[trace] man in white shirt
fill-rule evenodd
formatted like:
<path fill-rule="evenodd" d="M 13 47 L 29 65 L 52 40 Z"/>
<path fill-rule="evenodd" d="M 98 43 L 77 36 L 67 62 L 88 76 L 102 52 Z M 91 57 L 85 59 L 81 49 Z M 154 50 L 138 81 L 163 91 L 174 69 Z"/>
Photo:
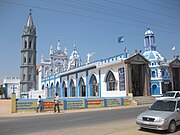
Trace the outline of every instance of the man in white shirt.
<path fill-rule="evenodd" d="M 57 92 L 55 95 L 54 103 L 55 101 L 54 108 L 54 114 L 56 111 L 56 106 L 58 110 L 58 113 L 60 113 L 59 102 L 59 97 Z"/>

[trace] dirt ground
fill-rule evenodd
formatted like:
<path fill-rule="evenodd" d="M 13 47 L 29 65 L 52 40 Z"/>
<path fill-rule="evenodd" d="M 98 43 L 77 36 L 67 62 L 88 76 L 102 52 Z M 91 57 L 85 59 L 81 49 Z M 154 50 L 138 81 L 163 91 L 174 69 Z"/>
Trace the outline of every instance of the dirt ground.
<path fill-rule="evenodd" d="M 9 113 L 11 113 L 11 100 L 9 99 L 0 99 L 0 114 Z"/>

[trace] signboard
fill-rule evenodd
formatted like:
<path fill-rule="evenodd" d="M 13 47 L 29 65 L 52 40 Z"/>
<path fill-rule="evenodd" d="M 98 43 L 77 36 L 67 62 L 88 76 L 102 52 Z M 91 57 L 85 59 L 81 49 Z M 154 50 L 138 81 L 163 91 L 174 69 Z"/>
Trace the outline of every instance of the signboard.
<path fill-rule="evenodd" d="M 120 106 L 120 98 L 113 98 L 111 99 L 106 99 L 106 105 L 107 107 L 116 106 Z"/>
<path fill-rule="evenodd" d="M 132 98 L 123 98 L 124 100 L 124 106 L 130 105 L 132 102 Z"/>
<path fill-rule="evenodd" d="M 54 111 L 54 100 L 45 100 L 44 99 L 43 104 L 44 111 Z M 63 101 L 61 100 L 59 100 L 59 106 L 60 110 L 63 110 Z"/>
<path fill-rule="evenodd" d="M 81 100 L 67 100 L 66 102 L 67 110 L 72 109 L 84 109 L 85 108 L 84 105 L 84 100 L 83 99 Z"/>
<path fill-rule="evenodd" d="M 125 90 L 125 76 L 124 67 L 118 69 L 119 77 L 119 90 L 122 90 L 120 91 Z"/>
<path fill-rule="evenodd" d="M 17 100 L 16 103 L 16 108 L 17 112 L 24 112 L 35 111 L 37 107 L 37 101 L 35 100 Z"/>
<path fill-rule="evenodd" d="M 102 99 L 87 99 L 87 108 L 93 108 L 104 107 L 104 100 Z"/>

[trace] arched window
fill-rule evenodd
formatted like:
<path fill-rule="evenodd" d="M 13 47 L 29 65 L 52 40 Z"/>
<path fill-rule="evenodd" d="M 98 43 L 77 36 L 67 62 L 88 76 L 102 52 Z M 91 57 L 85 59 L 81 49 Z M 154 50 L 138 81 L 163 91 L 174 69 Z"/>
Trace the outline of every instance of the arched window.
<path fill-rule="evenodd" d="M 114 75 L 110 70 L 107 75 L 106 81 L 107 85 L 107 91 L 113 91 L 117 90 L 117 82 Z"/>
<path fill-rule="evenodd" d="M 70 95 L 73 97 L 77 96 L 76 95 L 76 90 L 74 89 L 76 89 L 73 79 L 71 79 L 70 86 Z"/>
<path fill-rule="evenodd" d="M 31 45 L 32 43 L 30 40 L 29 45 L 29 49 L 31 49 Z"/>
<path fill-rule="evenodd" d="M 51 85 L 51 91 L 50 96 L 53 97 L 54 97 L 55 93 L 54 92 L 54 86 L 52 82 Z"/>
<path fill-rule="evenodd" d="M 86 86 L 83 78 L 81 77 L 79 82 L 80 92 L 80 97 L 85 97 L 86 95 Z"/>
<path fill-rule="evenodd" d="M 156 77 L 155 72 L 153 69 L 152 74 L 152 78 L 155 78 Z"/>
<path fill-rule="evenodd" d="M 44 85 L 42 85 L 42 90 L 44 90 Z"/>
<path fill-rule="evenodd" d="M 99 96 L 99 93 L 97 80 L 95 75 L 94 74 L 91 76 L 90 83 L 91 96 Z"/>
<path fill-rule="evenodd" d="M 23 74 L 23 80 L 25 80 L 25 74 Z"/>
<path fill-rule="evenodd" d="M 60 87 L 59 82 L 57 82 L 56 87 L 56 94 L 57 92 L 60 97 Z"/>
<path fill-rule="evenodd" d="M 27 41 L 25 39 L 24 46 L 25 50 L 27 47 Z"/>
<path fill-rule="evenodd" d="M 24 57 L 24 63 L 26 63 L 26 57 Z"/>
<path fill-rule="evenodd" d="M 64 95 L 64 97 L 67 97 L 67 89 L 65 81 L 63 81 L 62 87 Z"/>
<path fill-rule="evenodd" d="M 31 57 L 29 57 L 29 63 L 31 63 Z"/>
<path fill-rule="evenodd" d="M 46 85 L 47 91 L 47 97 L 51 96 L 50 95 L 50 90 L 48 84 Z"/>

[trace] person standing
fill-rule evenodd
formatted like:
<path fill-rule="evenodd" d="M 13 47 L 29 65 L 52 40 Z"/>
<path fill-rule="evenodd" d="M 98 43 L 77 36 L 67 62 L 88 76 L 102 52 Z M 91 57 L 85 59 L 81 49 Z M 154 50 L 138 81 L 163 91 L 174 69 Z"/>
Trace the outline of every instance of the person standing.
<path fill-rule="evenodd" d="M 58 113 L 60 113 L 59 102 L 59 98 L 58 93 L 55 93 L 55 97 L 54 102 L 55 103 L 54 106 L 54 114 L 56 111 L 56 106 L 58 110 Z"/>
<path fill-rule="evenodd" d="M 40 113 L 41 112 L 43 111 L 43 102 L 41 96 L 41 95 L 38 96 L 37 105 L 37 114 L 40 109 Z"/>

